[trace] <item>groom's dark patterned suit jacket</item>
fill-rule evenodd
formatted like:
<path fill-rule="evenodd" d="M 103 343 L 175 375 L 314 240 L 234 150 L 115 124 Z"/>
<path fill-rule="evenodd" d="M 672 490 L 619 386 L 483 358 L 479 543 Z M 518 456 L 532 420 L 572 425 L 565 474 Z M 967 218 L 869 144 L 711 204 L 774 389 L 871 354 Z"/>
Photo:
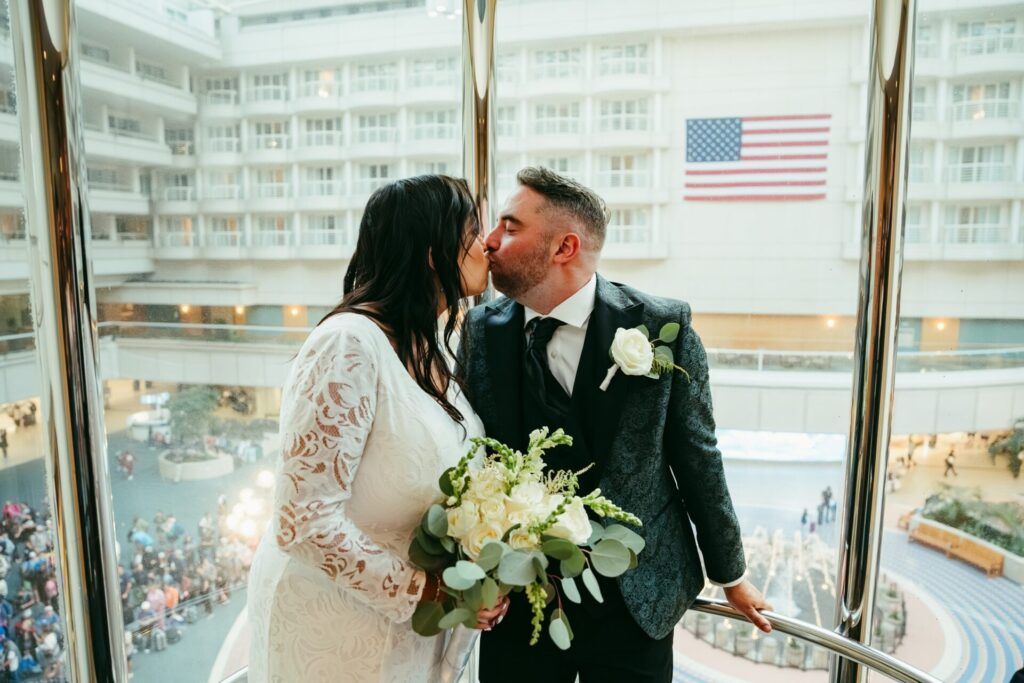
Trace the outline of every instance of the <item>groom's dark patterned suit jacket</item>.
<path fill-rule="evenodd" d="M 647 541 L 636 568 L 620 577 L 619 585 L 625 604 L 638 625 L 653 639 L 668 635 L 706 583 L 697 545 L 709 579 L 726 584 L 743 576 L 745 565 L 740 530 L 725 480 L 721 455 L 717 447 L 706 356 L 702 343 L 691 326 L 691 312 L 687 303 L 651 296 L 598 276 L 595 307 L 590 320 L 572 395 L 573 410 L 587 416 L 589 451 L 595 462 L 595 479 L 605 495 L 640 518 L 644 525 L 637 530 Z M 521 450 L 526 443 L 522 405 L 523 307 L 506 297 L 473 308 L 466 317 L 459 353 L 462 378 L 473 406 L 482 419 L 488 435 Z M 679 322 L 681 332 L 671 345 L 676 363 L 687 371 L 689 379 L 677 372 L 654 379 L 617 373 L 605 392 L 598 389 L 611 364 L 609 353 L 616 329 L 645 325 L 654 336 L 668 322 Z"/>

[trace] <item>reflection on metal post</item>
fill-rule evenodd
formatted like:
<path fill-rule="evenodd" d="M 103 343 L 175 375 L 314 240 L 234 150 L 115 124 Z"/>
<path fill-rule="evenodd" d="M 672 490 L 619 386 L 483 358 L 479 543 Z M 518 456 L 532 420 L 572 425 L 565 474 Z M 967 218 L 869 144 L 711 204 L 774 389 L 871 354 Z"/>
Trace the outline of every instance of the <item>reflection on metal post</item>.
<path fill-rule="evenodd" d="M 80 190 L 84 171 L 80 95 L 77 72 L 74 23 L 70 0 L 9 2 L 16 71 L 33 309 L 43 381 L 41 403 L 47 434 L 47 477 L 53 504 L 55 544 L 62 582 L 61 597 L 67 628 L 65 647 L 70 681 L 126 681 L 121 608 L 115 568 L 116 562 L 101 399 L 97 369 L 96 336 L 88 262 L 85 257 L 88 232 L 88 210 Z"/>
<path fill-rule="evenodd" d="M 891 418 L 902 265 L 903 217 L 906 185 L 910 119 L 910 104 L 915 0 L 874 0 L 870 39 L 869 88 L 858 311 L 855 344 L 849 449 L 847 459 L 844 512 L 841 525 L 837 633 L 863 643 L 869 643 L 881 539 L 885 475 Z M 831 674 L 832 682 L 851 683 L 863 679 L 863 666 L 851 661 L 834 659 Z"/>
<path fill-rule="evenodd" d="M 485 230 L 493 226 L 494 162 L 493 156 L 494 142 L 494 37 L 496 0 L 464 0 L 463 65 L 463 171 L 479 207 L 481 223 Z"/>

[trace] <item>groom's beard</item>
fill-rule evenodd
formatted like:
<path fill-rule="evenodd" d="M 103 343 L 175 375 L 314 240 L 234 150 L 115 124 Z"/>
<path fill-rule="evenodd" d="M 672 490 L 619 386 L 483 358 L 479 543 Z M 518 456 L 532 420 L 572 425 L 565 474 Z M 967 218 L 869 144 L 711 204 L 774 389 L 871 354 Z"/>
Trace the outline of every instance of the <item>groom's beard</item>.
<path fill-rule="evenodd" d="M 491 274 L 493 284 L 496 289 L 509 298 L 516 300 L 542 282 L 548 274 L 547 251 L 547 244 L 542 244 L 532 253 L 516 258 L 499 261 L 497 265 L 492 261 Z"/>

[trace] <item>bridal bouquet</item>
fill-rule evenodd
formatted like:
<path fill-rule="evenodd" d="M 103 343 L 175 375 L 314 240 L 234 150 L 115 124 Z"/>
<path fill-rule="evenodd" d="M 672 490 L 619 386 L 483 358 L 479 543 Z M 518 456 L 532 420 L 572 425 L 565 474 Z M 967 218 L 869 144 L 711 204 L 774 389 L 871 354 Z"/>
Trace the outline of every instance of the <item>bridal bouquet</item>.
<path fill-rule="evenodd" d="M 588 518 L 588 509 L 600 518 L 641 526 L 641 521 L 600 494 L 599 488 L 584 496 L 577 495 L 580 471 L 545 471 L 544 455 L 548 449 L 573 442 L 560 428 L 550 435 L 546 427 L 532 432 L 525 455 L 491 438 L 473 438 L 471 450 L 439 479 L 443 500 L 427 509 L 410 547 L 409 559 L 424 570 L 441 575 L 445 601 L 419 604 L 412 619 L 413 630 L 427 637 L 461 624 L 472 629 L 478 609 L 495 607 L 500 597 L 514 591 L 524 591 L 532 611 L 532 645 L 537 643 L 543 629 L 545 605 L 557 601 L 548 621 L 548 634 L 559 648 L 568 650 L 573 634 L 563 608 L 563 598 L 579 604 L 582 600 L 577 578 L 596 601 L 603 601 L 596 575 L 615 577 L 636 566 L 637 556 L 644 548 L 643 538 L 621 524 L 603 525 Z M 473 462 L 480 447 L 486 448 L 482 463 Z M 470 647 L 479 631 L 472 631 Z"/>

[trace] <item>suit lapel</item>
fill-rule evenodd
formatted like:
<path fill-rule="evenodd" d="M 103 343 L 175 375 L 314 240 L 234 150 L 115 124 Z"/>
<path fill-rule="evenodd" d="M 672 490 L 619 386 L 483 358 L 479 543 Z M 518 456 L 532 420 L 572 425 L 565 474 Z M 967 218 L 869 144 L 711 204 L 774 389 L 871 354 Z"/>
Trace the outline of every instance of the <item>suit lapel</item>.
<path fill-rule="evenodd" d="M 526 437 L 523 433 L 522 398 L 522 359 L 524 351 L 524 308 L 508 298 L 488 306 L 488 315 L 485 322 L 485 330 L 488 372 L 490 376 L 491 400 L 494 412 L 487 426 L 491 436 L 515 448 L 526 447 Z"/>
<path fill-rule="evenodd" d="M 587 421 L 591 426 L 588 440 L 592 457 L 599 467 L 609 456 L 622 411 L 632 384 L 627 376 L 617 373 L 606 391 L 600 391 L 600 385 L 612 363 L 609 353 L 617 328 L 634 328 L 641 323 L 644 309 L 643 304 L 631 300 L 616 287 L 598 275 L 596 301 L 588 328 L 573 390 L 573 411 L 590 417 Z"/>

